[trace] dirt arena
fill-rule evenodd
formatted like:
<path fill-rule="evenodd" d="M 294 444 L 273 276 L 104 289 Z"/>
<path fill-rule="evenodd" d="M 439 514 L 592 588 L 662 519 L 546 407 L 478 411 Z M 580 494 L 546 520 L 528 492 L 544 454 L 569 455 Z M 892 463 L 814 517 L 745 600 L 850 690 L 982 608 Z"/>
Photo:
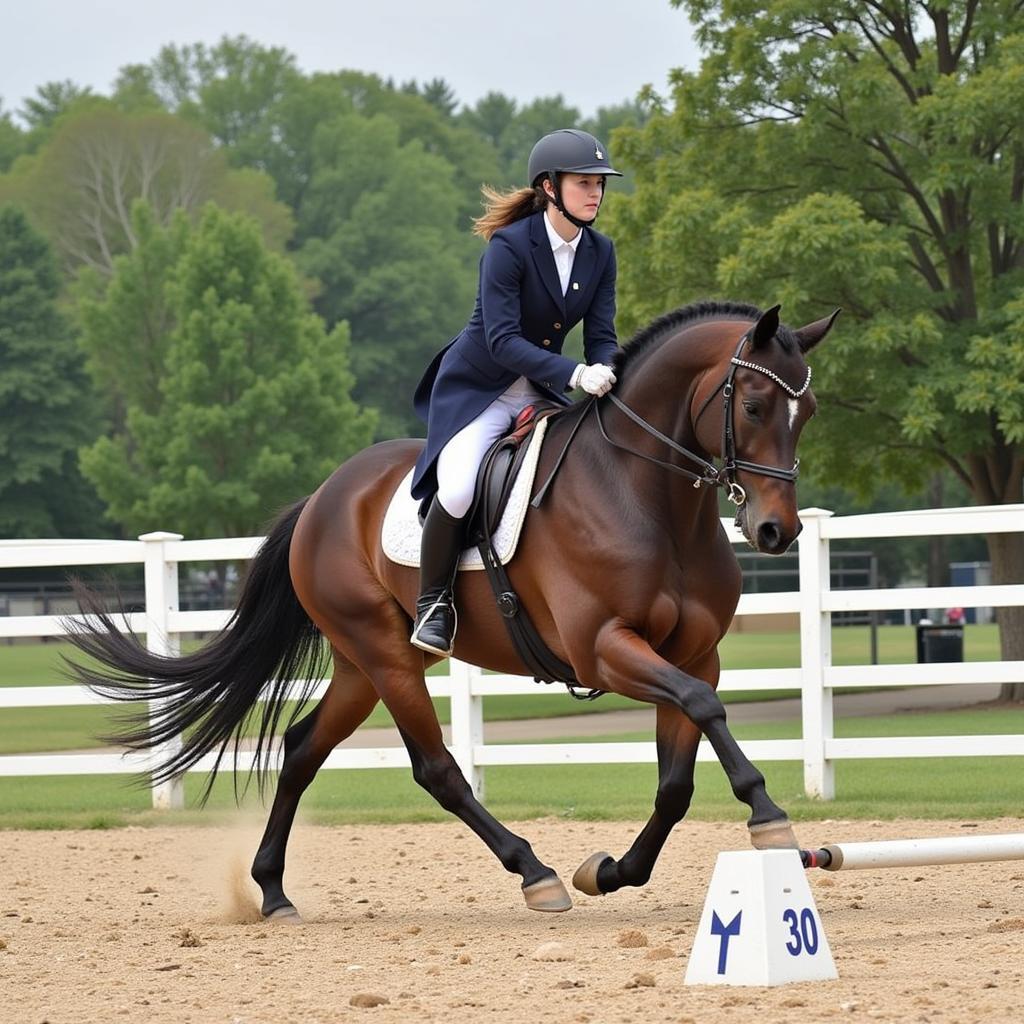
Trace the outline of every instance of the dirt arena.
<path fill-rule="evenodd" d="M 254 893 L 242 877 L 259 835 L 258 828 L 132 829 L 104 832 L 0 832 L 0 1019 L 6 1024 L 130 1021 L 318 1024 L 343 1020 L 555 1022 L 806 1022 L 866 1018 L 879 1021 L 1008 1024 L 1024 1021 L 1024 863 L 813 874 L 813 889 L 841 980 L 764 989 L 683 987 L 686 962 L 717 851 L 744 848 L 745 832 L 739 825 L 687 823 L 676 832 L 647 888 L 596 899 L 575 894 L 576 908 L 564 915 L 526 911 L 514 877 L 504 874 L 477 839 L 455 824 L 296 828 L 287 876 L 288 892 L 308 921 L 304 927 L 273 926 L 252 919 Z M 580 860 L 600 848 L 621 854 L 638 824 L 543 821 L 515 826 L 567 882 Z M 989 822 L 835 823 L 800 827 L 803 843 L 1022 830 L 1020 819 Z"/>

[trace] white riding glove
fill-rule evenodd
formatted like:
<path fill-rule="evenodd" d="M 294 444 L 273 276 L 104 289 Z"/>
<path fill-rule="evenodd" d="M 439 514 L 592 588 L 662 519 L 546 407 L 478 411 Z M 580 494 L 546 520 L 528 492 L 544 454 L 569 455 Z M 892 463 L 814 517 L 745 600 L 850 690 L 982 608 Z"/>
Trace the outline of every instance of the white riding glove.
<path fill-rule="evenodd" d="M 589 394 L 599 397 L 607 393 L 615 383 L 617 379 L 611 367 L 603 364 L 586 365 L 581 363 L 574 372 L 570 381 L 571 387 L 579 387 Z"/>

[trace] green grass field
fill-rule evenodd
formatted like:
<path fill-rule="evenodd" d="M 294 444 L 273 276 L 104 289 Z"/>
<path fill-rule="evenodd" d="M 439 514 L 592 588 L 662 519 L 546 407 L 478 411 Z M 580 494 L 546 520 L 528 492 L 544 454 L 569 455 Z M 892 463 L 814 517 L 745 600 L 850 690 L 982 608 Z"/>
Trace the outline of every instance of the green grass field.
<path fill-rule="evenodd" d="M 836 766 L 838 799 L 829 803 L 809 800 L 802 795 L 802 767 L 796 763 L 761 763 L 773 796 L 797 820 L 915 817 L 977 819 L 1024 815 L 1024 774 L 1015 758 L 983 758 L 840 761 Z M 206 810 L 193 807 L 203 781 L 199 776 L 187 776 L 186 789 L 191 809 L 170 814 L 151 811 L 149 793 L 124 777 L 0 778 L 0 828 L 106 828 L 127 825 L 219 823 L 265 812 L 253 790 L 236 810 L 230 776 L 218 779 Z M 500 819 L 513 820 L 547 816 L 592 820 L 641 819 L 649 815 L 657 780 L 654 765 L 580 766 L 491 767 L 486 770 L 487 805 Z M 323 771 L 302 800 L 303 820 L 323 824 L 444 820 L 447 816 L 413 781 L 407 769 Z M 836 733 L 843 737 L 1024 733 L 1024 709 L 985 708 L 838 720 Z M 697 765 L 697 792 L 690 815 L 703 820 L 744 820 L 744 808 L 733 799 L 719 765 Z M 772 739 L 799 736 L 799 723 L 780 722 L 736 727 L 740 739 Z M 643 741 L 652 738 L 646 733 L 588 737 L 589 741 Z"/>
<path fill-rule="evenodd" d="M 838 800 L 824 805 L 802 797 L 801 765 L 786 763 L 761 764 L 775 796 L 795 818 L 850 817 L 987 817 L 1024 814 L 1024 774 L 1012 758 L 968 758 L 954 760 L 844 761 L 837 765 Z M 217 822 L 236 815 L 230 777 L 218 780 L 208 808 L 167 815 L 151 811 L 149 793 L 124 777 L 0 778 L 0 827 L 113 827 L 126 824 Z M 497 767 L 487 769 L 488 804 L 500 818 L 513 819 L 549 815 L 592 819 L 641 818 L 648 815 L 657 775 L 652 765 Z M 325 822 L 442 820 L 446 815 L 413 782 L 406 769 L 323 772 L 302 802 L 307 821 Z M 5 709 L 0 715 L 0 754 L 85 749 L 98 745 L 96 737 L 111 728 L 112 708 Z M 838 720 L 837 736 L 1024 733 L 1024 711 L 1013 709 L 971 709 L 952 712 Z M 533 696 L 485 698 L 487 720 L 593 714 L 638 705 L 613 696 L 586 705 L 572 700 L 563 691 L 540 692 Z M 59 658 L 72 650 L 64 643 L 0 646 L 0 686 L 66 684 Z M 798 664 L 798 637 L 794 634 L 737 634 L 722 643 L 723 663 L 726 668 L 786 667 Z M 743 808 L 732 799 L 718 765 L 700 765 L 693 814 L 703 819 L 743 819 Z M 868 629 L 855 627 L 832 631 L 835 664 L 868 663 Z M 886 627 L 879 630 L 879 660 L 889 663 L 914 660 L 914 636 L 911 628 Z M 969 660 L 993 660 L 999 657 L 995 626 L 967 627 L 965 656 Z M 799 721 L 737 727 L 741 739 L 799 737 Z M 203 780 L 189 775 L 185 786 L 193 804 Z M 387 725 L 391 718 L 379 707 L 366 724 Z M 647 734 L 600 737 L 609 740 L 650 740 Z M 437 700 L 439 718 L 448 721 L 448 701 Z M 765 694 L 727 694 L 728 699 L 765 698 Z M 260 803 L 250 794 L 243 807 L 257 811 Z"/>
<path fill-rule="evenodd" d="M 71 707 L 6 709 L 0 714 L 0 754 L 87 749 L 102 745 L 98 737 L 117 731 L 114 716 L 126 708 Z M 495 696 L 484 700 L 485 718 L 490 721 L 590 714 L 637 708 L 637 703 L 611 694 L 594 702 L 575 702 L 561 687 L 538 687 L 538 694 L 524 697 Z M 0 686 L 67 685 L 61 656 L 74 653 L 67 643 L 0 646 Z M 795 634 L 739 634 L 727 636 L 721 647 L 724 668 L 793 667 L 799 664 L 799 637 Z M 833 662 L 838 665 L 866 664 L 869 659 L 869 634 L 866 626 L 833 629 Z M 910 627 L 884 627 L 879 630 L 879 660 L 883 663 L 914 661 L 914 630 Z M 968 626 L 965 635 L 966 660 L 994 660 L 999 658 L 997 629 L 994 625 Z M 763 700 L 774 695 L 761 692 L 723 693 L 724 701 Z M 391 716 L 380 704 L 369 717 L 366 727 L 391 725 Z M 434 701 L 440 721 L 447 723 L 450 719 L 447 699 Z M 796 696 L 796 691 L 775 691 L 774 696 Z M 438 665 L 433 672 L 444 673 L 447 667 Z"/>

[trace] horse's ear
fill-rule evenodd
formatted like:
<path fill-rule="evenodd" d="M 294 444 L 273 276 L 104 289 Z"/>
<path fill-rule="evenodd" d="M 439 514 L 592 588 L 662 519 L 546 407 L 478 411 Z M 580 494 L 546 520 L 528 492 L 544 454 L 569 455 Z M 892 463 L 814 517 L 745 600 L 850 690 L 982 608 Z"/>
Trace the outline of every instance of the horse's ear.
<path fill-rule="evenodd" d="M 779 327 L 779 311 L 782 305 L 776 305 L 764 312 L 751 331 L 749 343 L 751 350 L 756 350 L 769 344 L 774 337 Z"/>
<path fill-rule="evenodd" d="M 794 331 L 801 351 L 806 353 L 819 343 L 829 332 L 841 309 L 837 308 L 831 315 L 809 324 Z"/>

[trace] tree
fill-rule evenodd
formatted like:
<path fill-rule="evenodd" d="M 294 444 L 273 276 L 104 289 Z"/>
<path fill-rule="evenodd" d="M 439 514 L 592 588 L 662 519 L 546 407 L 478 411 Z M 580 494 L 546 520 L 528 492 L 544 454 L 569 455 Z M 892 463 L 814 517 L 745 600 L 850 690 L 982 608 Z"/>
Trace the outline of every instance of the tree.
<path fill-rule="evenodd" d="M 458 107 L 458 101 L 454 90 L 446 80 L 440 77 L 436 77 L 424 83 L 419 93 L 429 104 L 441 112 L 444 117 L 453 118 Z"/>
<path fill-rule="evenodd" d="M 124 433 L 102 439 L 82 454 L 83 468 L 109 506 L 110 514 L 131 532 L 170 527 L 192 536 L 243 535 L 256 532 L 276 507 L 310 492 L 338 463 L 370 441 L 374 416 L 352 402 L 347 332 L 343 324 L 328 335 L 318 317 L 310 312 L 291 266 L 284 258 L 267 250 L 254 220 L 208 205 L 165 281 L 173 327 L 167 336 L 158 397 L 154 405 L 135 400 L 128 406 Z M 128 315 L 121 326 L 126 349 L 135 344 L 136 319 Z M 117 277 L 142 258 L 140 249 L 118 260 Z M 124 306 L 123 296 L 110 295 L 110 315 Z M 183 230 L 180 213 L 174 230 Z"/>
<path fill-rule="evenodd" d="M 136 242 L 131 253 L 115 257 L 112 277 L 108 278 L 86 268 L 80 275 L 75 288 L 78 318 L 83 328 L 81 346 L 87 357 L 87 365 L 99 394 L 107 401 L 111 431 L 117 436 L 125 433 L 128 408 L 156 409 L 162 401 L 161 386 L 165 371 L 169 341 L 176 322 L 167 292 L 167 281 L 184 252 L 190 235 L 190 222 L 184 211 L 179 209 L 165 228 L 149 205 L 139 198 L 132 208 L 132 235 Z"/>
<path fill-rule="evenodd" d="M 2 109 L 2 103 L 0 103 L 0 174 L 5 173 L 20 153 L 24 150 L 25 142 L 24 137 L 25 133 L 21 131 L 11 118 L 10 114 Z"/>
<path fill-rule="evenodd" d="M 807 465 L 815 475 L 870 491 L 885 477 L 919 489 L 935 471 L 953 473 L 980 505 L 1020 502 L 1024 467 L 1024 125 L 1018 112 L 1024 107 L 1024 23 L 1019 2 L 859 3 L 818 0 L 719 3 L 714 0 L 673 0 L 693 19 L 706 54 L 698 73 L 675 72 L 672 100 L 641 129 L 621 129 L 616 150 L 637 170 L 637 195 L 610 202 L 620 254 L 620 294 L 627 324 L 701 293 L 725 292 L 769 305 L 780 300 L 793 323 L 843 305 L 846 323 L 815 364 L 815 388 L 823 410 L 807 433 Z M 994 583 L 1024 580 L 1024 536 L 1008 534 L 987 537 Z M 1024 660 L 1024 608 L 1000 610 L 1002 657 Z M 1024 684 L 1005 693 L 1024 700 Z"/>
<path fill-rule="evenodd" d="M 180 46 L 166 45 L 149 65 L 130 65 L 122 69 L 115 85 L 116 94 L 136 95 L 146 90 L 167 110 L 199 123 L 217 144 L 228 148 L 233 164 L 261 168 L 261 155 L 272 142 L 272 111 L 291 85 L 300 77 L 294 56 L 282 48 L 262 46 L 241 35 L 236 37 L 225 36 L 212 48 L 202 43 Z"/>
<path fill-rule="evenodd" d="M 0 208 L 0 367 L 0 527 L 3 537 L 60 536 L 68 528 L 80 530 L 96 510 L 95 497 L 85 494 L 75 468 L 75 449 L 91 438 L 91 396 L 71 329 L 58 310 L 59 277 L 52 254 L 43 238 L 31 228 L 23 213 L 11 206 Z"/>
<path fill-rule="evenodd" d="M 31 131 L 40 132 L 53 127 L 59 117 L 75 106 L 81 99 L 93 96 L 90 87 L 80 87 L 70 80 L 48 82 L 37 88 L 36 95 L 25 100 L 20 112 L 23 119 Z"/>
<path fill-rule="evenodd" d="M 269 243 L 281 247 L 293 229 L 289 211 L 274 199 L 272 181 L 251 170 L 229 170 L 224 152 L 216 148 L 200 128 L 158 110 L 127 115 L 104 99 L 64 116 L 55 124 L 50 141 L 34 155 L 20 158 L 6 179 L 0 181 L 0 198 L 11 198 L 27 209 L 60 253 L 67 270 L 72 273 L 84 264 L 106 275 L 112 274 L 115 257 L 132 249 L 136 243 L 130 218 L 133 200 L 144 199 L 161 223 L 167 223 L 178 208 L 194 214 L 211 198 L 229 209 L 242 209 L 259 217 Z"/>
<path fill-rule="evenodd" d="M 457 214 L 459 197 L 450 165 L 415 141 L 401 145 L 399 127 L 384 115 L 368 118 L 354 114 L 329 121 L 317 131 L 312 174 L 300 208 L 299 235 L 306 240 L 296 256 L 301 269 L 320 283 L 315 306 L 330 325 L 345 320 L 351 328 L 357 399 L 381 410 L 379 437 L 403 436 L 423 428 L 411 411 L 411 398 L 419 376 L 431 357 L 460 327 L 471 312 L 479 247 L 467 231 L 459 231 Z"/>

